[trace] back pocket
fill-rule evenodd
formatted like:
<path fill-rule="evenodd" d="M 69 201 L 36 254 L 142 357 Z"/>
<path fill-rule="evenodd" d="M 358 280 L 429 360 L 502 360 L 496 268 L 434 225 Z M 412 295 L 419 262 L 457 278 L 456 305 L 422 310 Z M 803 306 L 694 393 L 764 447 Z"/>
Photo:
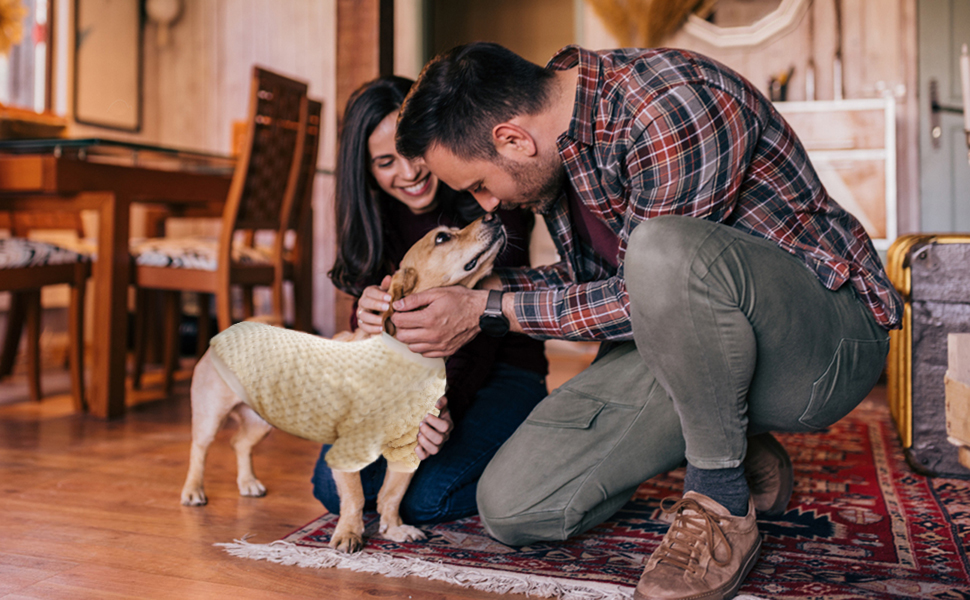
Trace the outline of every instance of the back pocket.
<path fill-rule="evenodd" d="M 842 339 L 829 366 L 823 374 L 813 385 L 812 396 L 808 406 L 798 421 L 813 429 L 821 429 L 829 426 L 845 416 L 865 398 L 875 385 L 884 367 L 889 345 L 888 339 L 882 341 Z"/>

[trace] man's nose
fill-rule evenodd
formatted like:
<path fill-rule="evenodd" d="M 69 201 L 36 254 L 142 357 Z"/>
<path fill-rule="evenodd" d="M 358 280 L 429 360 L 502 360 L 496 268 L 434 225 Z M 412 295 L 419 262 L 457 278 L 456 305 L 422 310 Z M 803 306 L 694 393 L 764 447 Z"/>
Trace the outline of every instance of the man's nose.
<path fill-rule="evenodd" d="M 497 210 L 500 204 L 500 200 L 493 195 L 486 193 L 473 193 L 473 195 L 482 208 L 489 212 Z"/>

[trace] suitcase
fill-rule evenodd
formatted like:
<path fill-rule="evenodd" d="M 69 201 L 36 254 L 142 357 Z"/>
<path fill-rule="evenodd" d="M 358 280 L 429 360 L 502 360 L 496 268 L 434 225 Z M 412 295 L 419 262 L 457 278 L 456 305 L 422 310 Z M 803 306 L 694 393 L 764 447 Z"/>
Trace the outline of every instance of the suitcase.
<path fill-rule="evenodd" d="M 947 431 L 951 443 L 957 446 L 959 462 L 965 467 L 970 468 L 970 334 L 962 333 L 950 333 L 948 337 L 948 360 L 945 378 Z"/>
<path fill-rule="evenodd" d="M 970 234 L 913 234 L 897 238 L 887 252 L 887 274 L 905 302 L 902 329 L 891 331 L 890 351 L 887 366 L 887 390 L 890 409 L 899 434 L 907 461 L 914 470 L 925 475 L 970 478 L 970 469 L 960 464 L 958 447 L 947 440 L 945 376 L 947 369 L 947 334 L 970 332 Z"/>

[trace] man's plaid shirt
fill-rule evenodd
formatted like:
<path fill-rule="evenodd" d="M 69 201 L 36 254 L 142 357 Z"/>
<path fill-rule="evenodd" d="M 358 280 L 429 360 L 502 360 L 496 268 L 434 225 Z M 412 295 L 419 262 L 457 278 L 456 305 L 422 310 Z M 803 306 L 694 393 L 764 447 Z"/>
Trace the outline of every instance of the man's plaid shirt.
<path fill-rule="evenodd" d="M 576 102 L 570 127 L 557 141 L 569 181 L 583 203 L 620 238 L 616 270 L 575 237 L 564 196 L 545 217 L 562 261 L 554 266 L 500 272 L 506 290 L 516 291 L 515 314 L 526 333 L 535 337 L 581 340 L 632 340 L 623 266 L 628 237 L 640 221 L 661 215 L 672 214 L 713 220 L 772 241 L 805 262 L 827 288 L 834 290 L 848 282 L 884 328 L 899 327 L 903 303 L 888 279 L 872 243 L 859 222 L 828 196 L 797 137 L 769 101 L 739 74 L 708 58 L 682 50 L 658 49 L 591 52 L 571 45 L 552 58 L 548 67 L 561 70 L 580 66 Z"/>

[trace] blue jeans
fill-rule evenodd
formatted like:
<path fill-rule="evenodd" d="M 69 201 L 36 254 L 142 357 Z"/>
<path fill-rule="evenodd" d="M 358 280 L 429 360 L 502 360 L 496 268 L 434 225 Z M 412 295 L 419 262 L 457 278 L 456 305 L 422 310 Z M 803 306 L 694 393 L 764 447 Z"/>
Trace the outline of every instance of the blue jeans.
<path fill-rule="evenodd" d="M 476 497 L 478 481 L 487 464 L 498 449 L 512 434 L 547 393 L 544 377 L 534 372 L 497 362 L 487 383 L 478 391 L 475 401 L 438 454 L 422 461 L 411 482 L 400 507 L 401 518 L 408 524 L 426 524 L 454 520 L 477 514 Z M 313 494 L 332 514 L 339 514 L 339 498 L 331 471 L 324 459 L 330 445 L 324 445 L 313 474 Z M 375 510 L 378 493 L 384 478 L 387 461 L 383 457 L 360 472 L 366 501 L 365 510 Z"/>

